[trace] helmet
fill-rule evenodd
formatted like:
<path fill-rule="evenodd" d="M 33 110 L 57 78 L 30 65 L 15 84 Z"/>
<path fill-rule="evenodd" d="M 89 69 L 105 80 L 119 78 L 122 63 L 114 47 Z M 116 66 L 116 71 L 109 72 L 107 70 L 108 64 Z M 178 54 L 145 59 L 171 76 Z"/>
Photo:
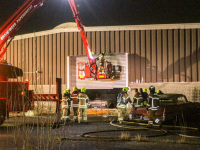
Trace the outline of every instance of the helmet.
<path fill-rule="evenodd" d="M 124 87 L 122 90 L 124 92 L 126 92 L 130 89 L 128 87 Z"/>
<path fill-rule="evenodd" d="M 149 88 L 150 92 L 155 92 L 155 88 L 152 84 Z"/>
<path fill-rule="evenodd" d="M 143 92 L 147 92 L 147 89 L 145 88 L 143 88 Z"/>
<path fill-rule="evenodd" d="M 73 91 L 77 91 L 77 87 L 75 87 L 77 86 L 73 87 Z"/>
<path fill-rule="evenodd" d="M 67 90 L 64 90 L 65 95 L 66 94 L 70 93 L 70 89 L 65 89 Z"/>
<path fill-rule="evenodd" d="M 81 92 L 84 93 L 86 92 L 86 88 L 84 87 L 85 88 L 81 88 Z"/>
<path fill-rule="evenodd" d="M 107 54 L 106 53 L 105 51 L 103 52 L 102 53 L 103 56 Z"/>
<path fill-rule="evenodd" d="M 160 90 L 156 90 L 158 91 L 155 93 L 159 94 L 163 94 L 164 93 Z"/>

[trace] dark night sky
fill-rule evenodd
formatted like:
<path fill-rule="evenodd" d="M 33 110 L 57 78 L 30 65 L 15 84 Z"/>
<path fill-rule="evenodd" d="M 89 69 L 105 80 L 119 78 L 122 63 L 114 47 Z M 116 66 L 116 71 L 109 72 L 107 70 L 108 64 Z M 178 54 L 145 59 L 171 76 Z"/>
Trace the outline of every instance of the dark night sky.
<path fill-rule="evenodd" d="M 200 0 L 75 0 L 79 6 L 78 8 L 85 26 L 101 26 L 124 25 L 154 24 L 180 23 L 200 23 Z M 20 34 L 28 33 L 52 29 L 56 26 L 62 23 L 69 22 L 74 22 L 74 20 L 71 9 L 67 0 L 46 0 L 43 6 L 36 10 L 31 16 L 18 31 L 17 33 Z M 25 0 L 1 0 L 0 5 L 0 26 L 5 22 L 7 18 L 11 16 L 14 12 Z"/>

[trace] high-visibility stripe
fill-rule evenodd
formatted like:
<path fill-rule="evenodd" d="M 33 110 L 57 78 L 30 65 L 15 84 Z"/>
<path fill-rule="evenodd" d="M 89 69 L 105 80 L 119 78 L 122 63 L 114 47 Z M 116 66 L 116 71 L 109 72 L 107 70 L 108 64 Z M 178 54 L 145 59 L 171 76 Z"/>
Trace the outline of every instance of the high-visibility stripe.
<path fill-rule="evenodd" d="M 121 121 L 125 118 L 122 117 L 119 117 L 118 120 Z"/>
<path fill-rule="evenodd" d="M 63 119 L 65 119 L 69 118 L 69 116 L 62 116 Z"/>
<path fill-rule="evenodd" d="M 72 107 L 79 107 L 79 104 L 73 104 Z"/>
<path fill-rule="evenodd" d="M 83 120 L 87 120 L 87 117 L 83 117 Z"/>
<path fill-rule="evenodd" d="M 77 116 L 73 116 L 73 119 L 77 119 Z"/>
<path fill-rule="evenodd" d="M 153 121 L 148 121 L 148 124 L 153 124 Z"/>
<path fill-rule="evenodd" d="M 79 105 L 79 108 L 87 108 L 87 105 Z"/>
<path fill-rule="evenodd" d="M 69 105 L 62 105 L 62 108 L 69 108 Z"/>
<path fill-rule="evenodd" d="M 126 105 L 119 105 L 116 107 L 121 108 L 126 108 Z"/>
<path fill-rule="evenodd" d="M 156 124 L 157 122 L 157 125 L 160 120 L 157 118 L 155 121 Z"/>

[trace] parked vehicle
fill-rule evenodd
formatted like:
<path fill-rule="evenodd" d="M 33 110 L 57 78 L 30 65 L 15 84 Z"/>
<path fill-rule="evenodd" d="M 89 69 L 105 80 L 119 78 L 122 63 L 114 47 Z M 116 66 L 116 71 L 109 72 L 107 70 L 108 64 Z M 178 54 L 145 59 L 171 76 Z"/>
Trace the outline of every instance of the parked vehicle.
<path fill-rule="evenodd" d="M 183 123 L 190 121 L 199 121 L 200 111 L 200 103 L 196 102 L 189 102 L 184 94 L 162 94 L 160 95 L 159 96 L 159 106 L 158 110 L 156 114 L 157 118 L 158 118 L 164 122 L 162 123 L 173 123 L 176 125 L 183 125 Z M 137 109 L 133 107 L 129 115 L 129 120 L 133 120 L 148 121 L 148 111 L 144 105 L 143 107 L 137 108 Z"/>

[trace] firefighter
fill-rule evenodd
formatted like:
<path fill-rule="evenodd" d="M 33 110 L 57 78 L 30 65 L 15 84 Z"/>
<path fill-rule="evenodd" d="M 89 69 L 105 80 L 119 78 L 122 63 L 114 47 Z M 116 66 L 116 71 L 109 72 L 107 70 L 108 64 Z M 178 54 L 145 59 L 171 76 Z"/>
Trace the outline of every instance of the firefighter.
<path fill-rule="evenodd" d="M 86 89 L 85 87 L 81 89 L 81 93 L 79 93 L 78 98 L 79 106 L 78 113 L 79 111 L 78 119 L 78 123 L 81 123 L 83 120 L 83 122 L 87 122 L 87 106 L 89 99 L 87 95 L 86 93 L 85 95 Z"/>
<path fill-rule="evenodd" d="M 149 117 L 148 126 L 146 127 L 151 127 L 153 126 L 153 122 L 157 123 L 157 125 L 158 123 L 161 128 L 162 124 L 162 120 L 161 122 L 158 118 L 156 118 L 155 114 L 158 110 L 159 104 L 159 98 L 157 94 L 155 92 L 155 88 L 154 86 L 150 86 L 149 88 L 150 92 L 148 99 L 147 105 L 146 107 L 148 112 L 149 110 Z"/>
<path fill-rule="evenodd" d="M 105 73 L 104 70 L 104 64 L 105 58 L 104 57 L 106 54 L 106 52 L 102 52 L 98 57 L 97 59 L 98 61 L 98 67 L 99 73 Z"/>
<path fill-rule="evenodd" d="M 143 99 L 142 95 L 138 92 L 138 89 L 135 89 L 135 94 L 133 98 L 133 106 L 137 109 L 139 107 L 143 106 Z"/>
<path fill-rule="evenodd" d="M 118 96 L 119 101 L 117 105 L 118 115 L 118 120 L 120 124 L 122 124 L 126 113 L 126 106 L 128 103 L 128 102 L 132 103 L 128 94 L 127 93 L 129 89 L 128 87 L 125 87 L 122 89 L 123 93 L 121 94 L 117 94 L 122 96 L 121 97 L 120 99 Z"/>
<path fill-rule="evenodd" d="M 163 94 L 164 94 L 161 90 L 157 90 L 156 92 L 158 95 Z"/>
<path fill-rule="evenodd" d="M 71 97 L 73 101 L 72 102 L 73 111 L 74 113 L 73 119 L 76 123 L 78 120 L 78 106 L 79 108 L 78 99 L 78 95 L 79 93 L 77 87 L 75 87 L 77 86 L 73 87 L 73 92 L 71 93 Z"/>
<path fill-rule="evenodd" d="M 62 116 L 61 121 L 70 121 L 69 114 L 70 116 L 70 105 L 71 101 L 70 94 L 70 89 L 66 89 L 65 91 L 64 89 L 64 92 L 62 100 L 62 108 L 63 112 Z"/>
<path fill-rule="evenodd" d="M 148 97 L 147 89 L 145 88 L 141 89 L 143 88 L 140 88 L 140 92 L 143 98 L 143 105 L 146 106 L 147 105 L 147 101 Z"/>

